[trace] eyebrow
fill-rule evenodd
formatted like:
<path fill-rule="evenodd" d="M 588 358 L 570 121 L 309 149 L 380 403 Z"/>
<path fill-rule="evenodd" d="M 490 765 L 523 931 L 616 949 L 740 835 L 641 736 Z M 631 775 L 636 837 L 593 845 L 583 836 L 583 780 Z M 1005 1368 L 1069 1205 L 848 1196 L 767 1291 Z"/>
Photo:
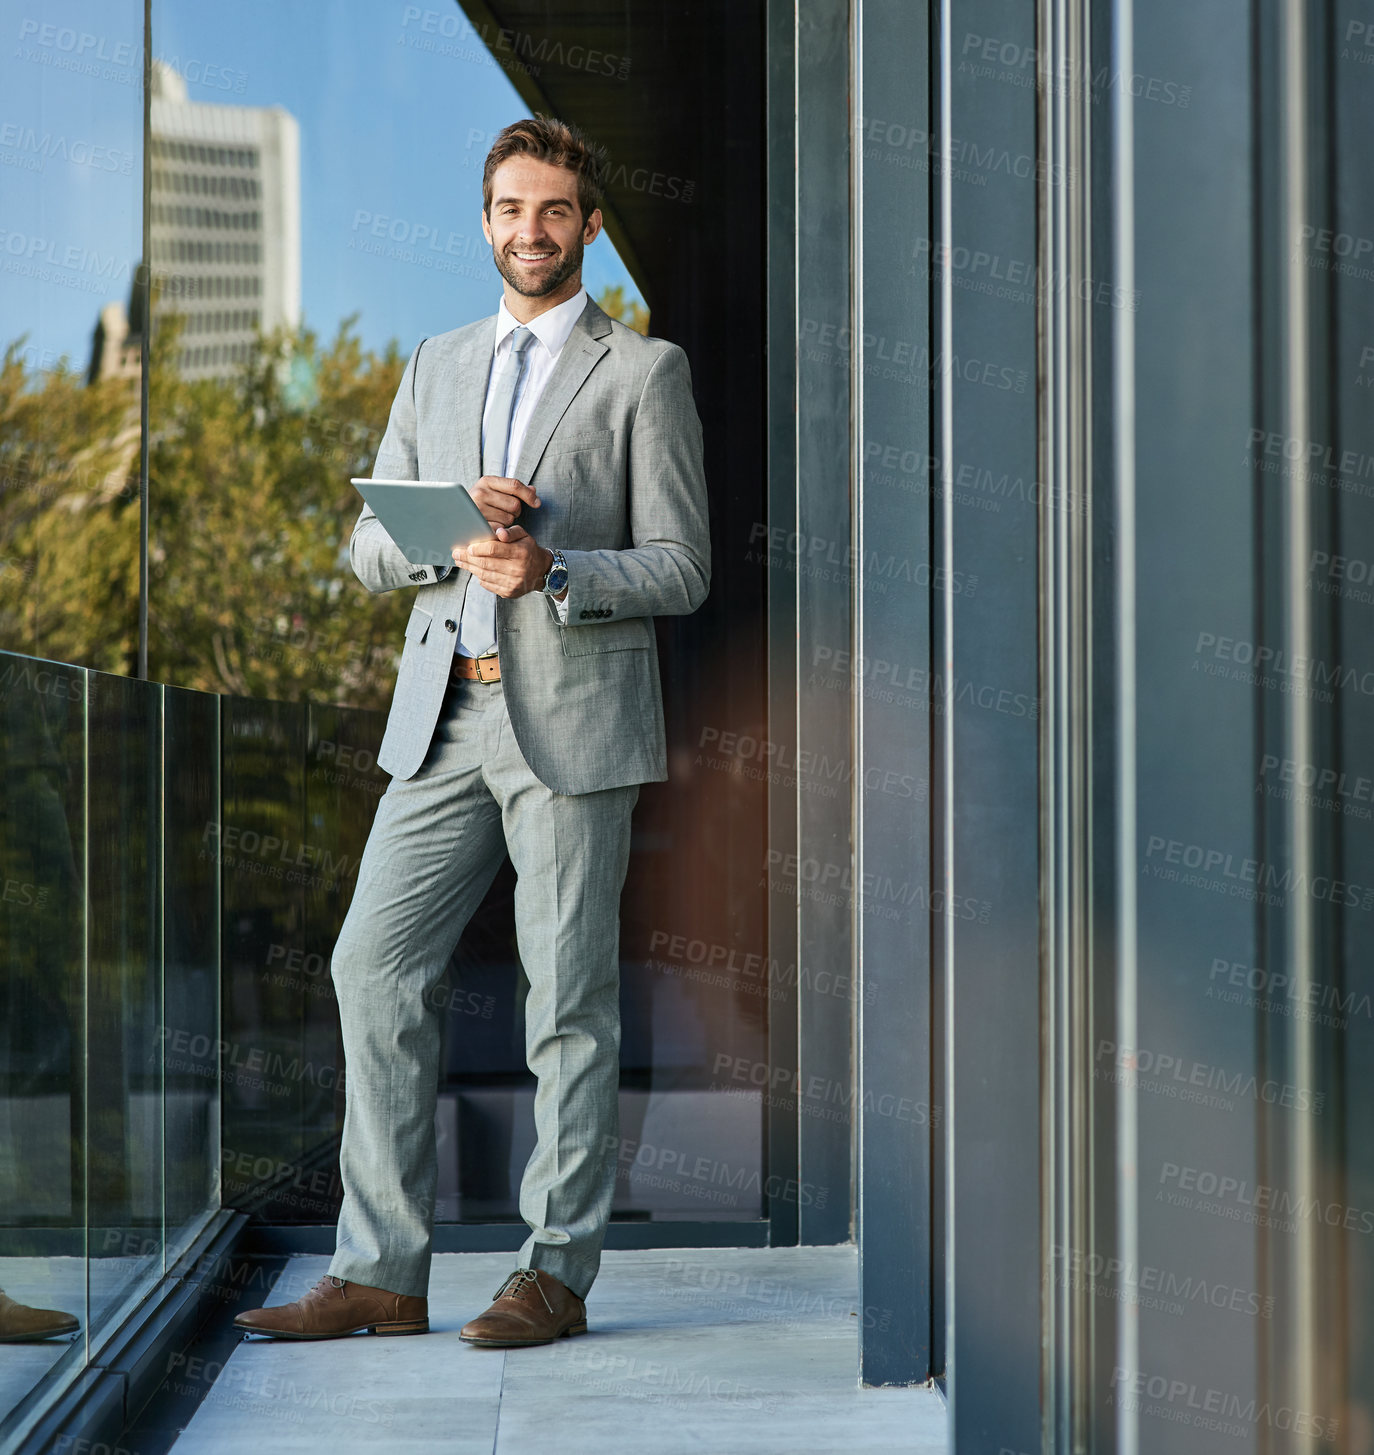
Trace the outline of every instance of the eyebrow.
<path fill-rule="evenodd" d="M 572 199 L 565 196 L 547 199 L 539 204 L 541 208 L 559 204 L 572 206 Z M 525 199 L 515 196 L 506 196 L 494 199 L 492 206 L 499 206 L 509 203 L 520 203 Z"/>

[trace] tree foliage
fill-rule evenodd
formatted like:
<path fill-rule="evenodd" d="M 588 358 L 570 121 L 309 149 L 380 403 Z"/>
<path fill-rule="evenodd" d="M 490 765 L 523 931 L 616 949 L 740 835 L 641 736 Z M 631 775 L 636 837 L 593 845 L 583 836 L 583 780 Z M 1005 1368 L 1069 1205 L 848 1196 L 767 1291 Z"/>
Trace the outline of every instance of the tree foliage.
<path fill-rule="evenodd" d="M 163 317 L 154 337 L 149 380 L 149 675 L 175 685 L 245 695 L 384 706 L 389 699 L 407 605 L 395 596 L 370 596 L 349 569 L 346 546 L 361 502 L 349 479 L 369 472 L 404 364 L 393 342 L 381 356 L 363 349 L 348 319 L 327 346 L 309 329 L 264 340 L 233 379 L 186 381 L 174 369 L 179 331 L 175 317 Z M 139 423 L 136 381 L 108 380 L 89 386 L 70 368 L 36 376 L 24 370 L 21 339 L 7 351 L 0 372 L 0 499 L 0 648 L 116 672 L 136 670 L 139 542 Z"/>
<path fill-rule="evenodd" d="M 362 348 L 348 319 L 325 347 L 310 329 L 264 341 L 237 380 L 186 382 L 169 366 L 177 346 L 173 329 L 160 328 L 150 376 L 150 585 L 149 670 L 154 679 L 242 695 L 383 706 L 388 702 L 409 603 L 396 594 L 374 597 L 357 581 L 348 563 L 348 542 L 361 502 L 349 478 L 369 474 L 405 361 L 392 343 L 380 357 Z"/>
<path fill-rule="evenodd" d="M 66 363 L 37 380 L 24 366 L 22 337 L 7 349 L 0 367 L 0 648 L 125 674 L 136 669 L 139 538 L 139 424 L 137 404 L 126 380 L 110 380 L 91 387 Z"/>

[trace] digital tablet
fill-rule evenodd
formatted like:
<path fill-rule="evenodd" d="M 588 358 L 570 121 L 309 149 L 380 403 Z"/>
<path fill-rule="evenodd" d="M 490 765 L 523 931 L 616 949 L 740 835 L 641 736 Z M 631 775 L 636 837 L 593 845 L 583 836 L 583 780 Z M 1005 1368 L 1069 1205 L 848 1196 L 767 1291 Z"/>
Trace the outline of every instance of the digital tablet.
<path fill-rule="evenodd" d="M 416 565 L 453 565 L 452 548 L 495 534 L 464 486 L 453 481 L 416 481 L 355 478 L 350 481 L 359 491 L 405 558 Z"/>

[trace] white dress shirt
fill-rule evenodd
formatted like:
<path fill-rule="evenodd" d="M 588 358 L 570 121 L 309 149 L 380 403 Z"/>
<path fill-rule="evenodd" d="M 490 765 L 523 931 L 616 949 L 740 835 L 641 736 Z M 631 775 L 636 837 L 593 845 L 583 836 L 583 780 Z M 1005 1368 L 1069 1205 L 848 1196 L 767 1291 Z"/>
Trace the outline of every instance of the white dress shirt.
<path fill-rule="evenodd" d="M 531 419 L 560 354 L 587 302 L 588 294 L 583 287 L 571 298 L 544 312 L 525 325 L 536 337 L 526 351 L 525 373 L 511 420 L 507 452 L 506 476 L 513 476 Z M 522 324 L 507 309 L 503 296 L 498 310 L 492 366 L 489 377 L 482 426 L 483 459 L 489 430 L 493 428 L 492 411 L 495 381 L 511 352 L 511 334 Z M 481 645 L 466 639 L 461 619 L 454 650 L 468 656 L 479 656 L 494 649 L 494 640 Z M 537 528 L 538 512 L 531 509 L 528 521 L 522 511 L 521 521 Z M 566 622 L 566 602 L 553 601 L 561 620 Z M 476 590 L 483 590 L 474 579 L 468 586 L 468 600 Z"/>

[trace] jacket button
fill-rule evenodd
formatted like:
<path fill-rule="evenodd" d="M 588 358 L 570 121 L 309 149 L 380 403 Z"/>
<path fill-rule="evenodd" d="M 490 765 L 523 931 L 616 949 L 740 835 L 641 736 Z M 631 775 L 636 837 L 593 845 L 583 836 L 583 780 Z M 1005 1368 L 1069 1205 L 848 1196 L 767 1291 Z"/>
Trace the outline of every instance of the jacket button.
<path fill-rule="evenodd" d="M 456 632 L 457 628 L 456 622 L 452 619 L 446 619 L 444 623 L 445 629 L 451 633 Z"/>

